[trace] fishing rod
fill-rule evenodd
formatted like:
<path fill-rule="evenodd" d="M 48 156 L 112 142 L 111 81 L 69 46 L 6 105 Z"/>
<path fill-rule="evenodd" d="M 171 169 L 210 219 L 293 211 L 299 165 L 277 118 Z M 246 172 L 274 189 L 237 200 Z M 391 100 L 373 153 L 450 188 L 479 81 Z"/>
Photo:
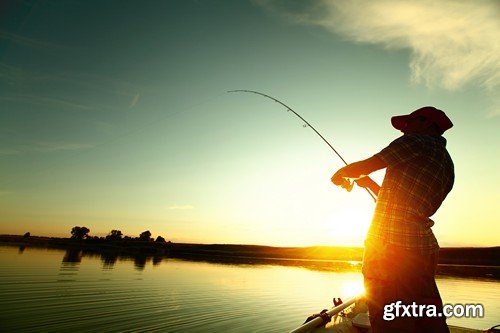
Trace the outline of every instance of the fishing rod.
<path fill-rule="evenodd" d="M 257 94 L 270 99 L 279 104 L 283 106 L 287 109 L 287 112 L 291 112 L 305 123 L 304 127 L 309 127 L 325 142 L 342 161 L 345 165 L 349 165 L 345 160 L 337 151 L 318 131 L 306 120 L 299 114 L 290 107 L 284 103 L 277 99 L 273 97 L 263 93 L 251 90 L 243 90 L 233 90 L 227 91 L 228 93 L 241 92 Z M 353 188 L 353 184 L 349 183 L 340 185 L 347 190 L 349 191 Z M 377 200 L 367 187 L 365 189 L 375 202 Z"/>
<path fill-rule="evenodd" d="M 359 301 L 363 297 L 363 293 L 359 295 L 355 296 L 348 299 L 344 302 L 340 304 L 335 306 L 326 312 L 326 315 L 331 318 L 339 314 L 340 312 Z M 320 316 L 308 321 L 295 329 L 288 333 L 299 333 L 308 332 L 312 329 L 317 327 L 323 322 L 323 318 Z"/>

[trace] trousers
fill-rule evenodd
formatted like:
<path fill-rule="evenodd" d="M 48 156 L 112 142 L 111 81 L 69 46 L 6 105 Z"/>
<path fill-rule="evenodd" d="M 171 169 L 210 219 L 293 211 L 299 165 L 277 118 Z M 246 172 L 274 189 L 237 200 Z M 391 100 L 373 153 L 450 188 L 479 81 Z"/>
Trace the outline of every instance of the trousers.
<path fill-rule="evenodd" d="M 434 333 L 449 332 L 445 316 L 440 317 L 426 311 L 412 311 L 411 315 L 406 314 L 401 317 L 403 310 L 399 309 L 399 316 L 395 316 L 395 308 L 390 305 L 397 303 L 405 305 L 415 304 L 418 306 L 423 305 L 425 310 L 431 306 L 436 310 L 435 314 L 442 313 L 443 304 L 435 280 L 435 275 L 438 259 L 438 253 L 428 254 L 422 254 L 387 244 L 376 244 L 367 242 L 365 248 L 362 271 L 364 277 L 365 295 L 368 308 L 372 333 L 412 333 L 417 332 Z M 387 313 L 390 309 L 392 316 Z"/>

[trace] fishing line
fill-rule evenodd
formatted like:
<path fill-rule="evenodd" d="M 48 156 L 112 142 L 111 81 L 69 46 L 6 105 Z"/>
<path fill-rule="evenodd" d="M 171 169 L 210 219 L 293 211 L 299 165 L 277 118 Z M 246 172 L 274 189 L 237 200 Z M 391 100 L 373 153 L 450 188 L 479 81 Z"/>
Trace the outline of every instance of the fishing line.
<path fill-rule="evenodd" d="M 305 123 L 304 127 L 309 127 L 328 145 L 331 149 L 342 161 L 345 165 L 349 165 L 346 161 L 338 152 L 319 132 L 306 120 L 289 106 L 277 99 L 273 97 L 263 93 L 251 90 L 244 90 L 241 89 L 237 90 L 233 90 L 227 91 L 228 93 L 241 92 L 257 94 L 270 99 L 277 103 L 278 103 L 286 108 L 288 112 L 291 112 Z M 364 188 L 367 192 L 372 198 L 372 199 L 376 201 L 375 197 L 368 188 Z M 342 186 L 349 191 L 349 188 Z"/>

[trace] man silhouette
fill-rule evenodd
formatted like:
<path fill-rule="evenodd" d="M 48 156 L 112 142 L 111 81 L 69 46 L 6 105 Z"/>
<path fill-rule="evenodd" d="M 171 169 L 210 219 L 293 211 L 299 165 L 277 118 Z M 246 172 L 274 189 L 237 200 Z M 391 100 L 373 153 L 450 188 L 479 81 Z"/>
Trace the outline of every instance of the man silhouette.
<path fill-rule="evenodd" d="M 358 185 L 367 188 L 377 195 L 377 201 L 371 225 L 366 238 L 363 271 L 366 296 L 373 333 L 408 332 L 449 332 L 445 317 L 425 317 L 427 311 L 421 311 L 424 317 L 411 316 L 397 317 L 389 321 L 383 318 L 384 307 L 399 301 L 406 305 L 413 304 L 435 307 L 437 313 L 442 312 L 442 301 L 435 282 L 435 272 L 439 247 L 431 228 L 435 223 L 430 218 L 437 210 L 452 188 L 454 181 L 454 168 L 452 160 L 446 149 L 446 139 L 441 135 L 454 125 L 444 112 L 428 105 L 407 115 L 391 117 L 392 126 L 405 133 L 369 159 L 350 164 L 338 170 L 331 179 L 334 184 L 345 186 L 349 179 L 354 179 Z M 386 173 L 381 187 L 366 175 L 386 167 Z"/>

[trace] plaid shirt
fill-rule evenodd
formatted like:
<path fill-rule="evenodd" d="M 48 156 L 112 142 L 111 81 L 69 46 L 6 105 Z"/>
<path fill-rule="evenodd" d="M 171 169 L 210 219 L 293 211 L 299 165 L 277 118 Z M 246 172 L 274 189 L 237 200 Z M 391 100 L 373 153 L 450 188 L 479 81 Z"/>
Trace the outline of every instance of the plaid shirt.
<path fill-rule="evenodd" d="M 439 248 L 437 241 L 431 229 L 435 222 L 430 218 L 437 210 L 454 185 L 454 166 L 451 158 L 446 149 L 446 139 L 440 136 L 433 136 L 414 134 L 406 134 L 395 140 L 387 147 L 375 155 L 388 165 L 383 183 L 380 189 L 372 222 L 368 233 L 367 242 L 390 244 L 401 248 L 426 254 L 437 252 Z"/>

